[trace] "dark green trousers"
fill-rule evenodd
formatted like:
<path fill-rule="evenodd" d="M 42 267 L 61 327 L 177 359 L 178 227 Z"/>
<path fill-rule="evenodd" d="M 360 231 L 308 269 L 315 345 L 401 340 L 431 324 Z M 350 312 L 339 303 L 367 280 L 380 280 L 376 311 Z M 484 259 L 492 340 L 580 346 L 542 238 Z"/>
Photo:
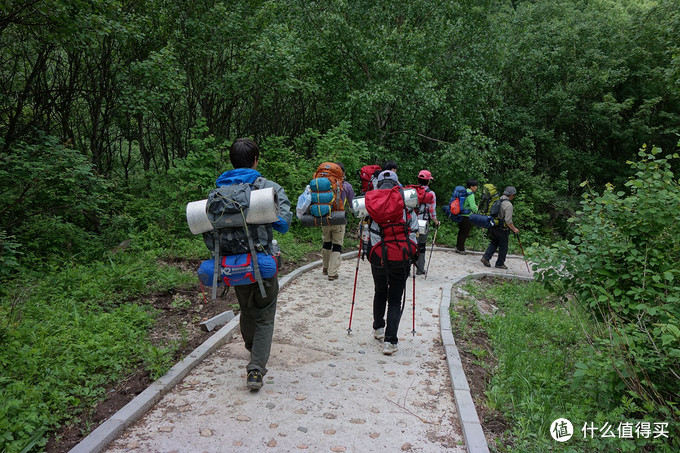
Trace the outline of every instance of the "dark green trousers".
<path fill-rule="evenodd" d="M 259 370 L 264 376 L 267 372 L 266 365 L 270 355 L 274 326 L 277 299 L 279 290 L 278 277 L 277 276 L 263 280 L 266 293 L 266 298 L 262 297 L 258 284 L 243 285 L 234 287 L 240 307 L 240 328 L 246 349 L 250 351 L 252 357 L 246 367 L 247 371 Z"/>

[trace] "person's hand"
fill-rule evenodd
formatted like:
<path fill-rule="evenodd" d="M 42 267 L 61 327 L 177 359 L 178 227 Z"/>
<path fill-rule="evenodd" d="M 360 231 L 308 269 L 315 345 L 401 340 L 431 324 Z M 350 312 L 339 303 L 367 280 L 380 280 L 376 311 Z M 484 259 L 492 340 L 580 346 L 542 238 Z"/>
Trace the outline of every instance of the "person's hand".
<path fill-rule="evenodd" d="M 441 223 L 442 222 L 436 219 L 433 220 L 433 221 L 436 227 L 438 228 L 440 225 Z"/>

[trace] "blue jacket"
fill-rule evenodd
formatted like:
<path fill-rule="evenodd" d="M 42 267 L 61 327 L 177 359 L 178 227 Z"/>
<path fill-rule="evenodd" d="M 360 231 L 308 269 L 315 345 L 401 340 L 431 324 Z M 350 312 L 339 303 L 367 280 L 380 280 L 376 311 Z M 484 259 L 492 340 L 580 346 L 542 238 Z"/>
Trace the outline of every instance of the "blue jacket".
<path fill-rule="evenodd" d="M 283 188 L 275 182 L 263 178 L 265 182 L 263 187 L 273 187 L 277 194 L 279 204 L 278 221 L 271 224 L 273 229 L 281 233 L 286 233 L 289 229 L 290 224 L 292 220 L 291 204 L 287 197 Z M 223 173 L 216 179 L 216 186 L 218 187 L 241 183 L 247 183 L 252 184 L 261 174 L 256 170 L 249 168 L 237 168 Z"/>

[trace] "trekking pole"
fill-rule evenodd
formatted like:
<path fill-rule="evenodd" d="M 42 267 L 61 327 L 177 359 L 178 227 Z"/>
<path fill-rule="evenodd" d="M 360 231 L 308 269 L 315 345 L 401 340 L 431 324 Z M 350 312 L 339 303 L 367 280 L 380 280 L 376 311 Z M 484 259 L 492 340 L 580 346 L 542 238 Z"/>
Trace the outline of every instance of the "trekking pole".
<path fill-rule="evenodd" d="M 362 252 L 363 246 L 363 231 L 364 223 L 363 218 L 360 223 L 360 240 L 356 266 L 353 293 L 349 321 L 349 325 L 347 331 L 349 336 L 351 333 L 351 327 L 353 311 L 354 307 L 356 290 L 360 260 Z"/>
<path fill-rule="evenodd" d="M 412 279 L 413 281 L 413 298 L 412 305 L 413 303 L 412 310 L 412 334 L 414 337 L 416 332 L 415 329 L 415 313 L 416 293 L 415 289 L 416 285 L 416 273 L 415 264 L 414 262 L 412 271 L 413 273 Z"/>
<path fill-rule="evenodd" d="M 435 243 L 436 237 L 438 230 L 438 225 L 435 229 L 434 235 L 433 236 L 433 240 L 431 248 L 430 256 L 429 257 L 427 266 L 425 274 L 425 279 L 427 279 L 428 271 L 429 271 L 429 267 L 432 256 L 433 250 Z"/>
<path fill-rule="evenodd" d="M 519 233 L 515 233 L 516 237 L 517 237 L 521 252 L 522 252 L 523 258 L 528 272 L 530 273 L 529 267 L 524 252 L 520 238 Z"/>

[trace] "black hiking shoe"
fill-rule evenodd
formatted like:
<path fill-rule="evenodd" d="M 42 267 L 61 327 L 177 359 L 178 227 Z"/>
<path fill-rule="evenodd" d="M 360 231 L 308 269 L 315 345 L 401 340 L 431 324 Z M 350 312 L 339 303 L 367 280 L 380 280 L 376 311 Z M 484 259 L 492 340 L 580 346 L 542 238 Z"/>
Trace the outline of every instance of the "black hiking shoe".
<path fill-rule="evenodd" d="M 491 267 L 490 263 L 489 262 L 486 258 L 482 257 L 480 261 L 481 261 L 483 265 L 487 267 Z"/>
<path fill-rule="evenodd" d="M 499 269 L 503 269 L 507 270 L 509 268 L 505 265 L 496 265 L 495 268 Z"/>
<path fill-rule="evenodd" d="M 263 385 L 263 377 L 262 373 L 258 370 L 253 370 L 248 373 L 247 380 L 247 388 L 251 390 L 259 390 Z"/>

